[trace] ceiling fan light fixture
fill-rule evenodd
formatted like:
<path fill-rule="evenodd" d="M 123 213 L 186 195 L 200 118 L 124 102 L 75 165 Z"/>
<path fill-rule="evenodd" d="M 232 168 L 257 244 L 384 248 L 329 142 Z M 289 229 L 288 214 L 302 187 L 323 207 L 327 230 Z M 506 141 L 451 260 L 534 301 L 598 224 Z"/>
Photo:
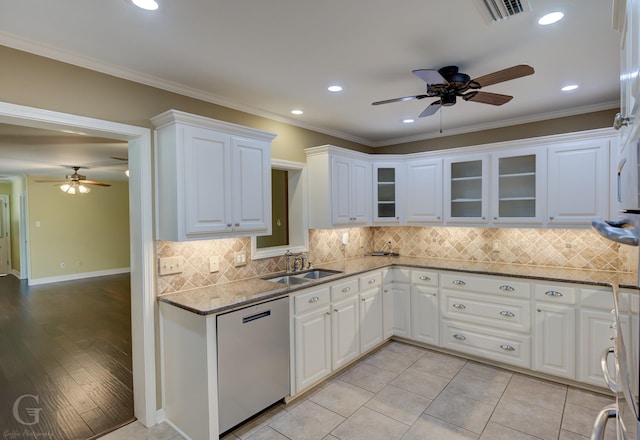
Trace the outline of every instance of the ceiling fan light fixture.
<path fill-rule="evenodd" d="M 292 114 L 297 115 L 302 115 L 304 112 L 302 110 L 298 109 L 295 109 L 291 111 Z"/>
<path fill-rule="evenodd" d="M 159 6 L 157 2 L 154 0 L 131 0 L 134 5 L 142 9 L 151 11 L 156 10 L 157 10 Z"/>
<path fill-rule="evenodd" d="M 406 119 L 405 118 L 402 122 L 406 124 L 410 124 L 415 122 L 415 120 L 410 118 Z"/>
<path fill-rule="evenodd" d="M 337 85 L 332 85 L 328 87 L 328 91 L 333 92 L 339 92 L 343 90 L 343 88 L 341 86 Z"/>
<path fill-rule="evenodd" d="M 553 24 L 561 20 L 564 16 L 563 12 L 558 11 L 554 11 L 543 16 L 538 20 L 538 24 L 545 26 L 548 25 Z"/>
<path fill-rule="evenodd" d="M 79 182 L 70 182 L 61 185 L 60 188 L 64 193 L 73 195 L 80 194 L 85 194 L 90 192 L 92 190 L 89 187 L 78 183 Z"/>

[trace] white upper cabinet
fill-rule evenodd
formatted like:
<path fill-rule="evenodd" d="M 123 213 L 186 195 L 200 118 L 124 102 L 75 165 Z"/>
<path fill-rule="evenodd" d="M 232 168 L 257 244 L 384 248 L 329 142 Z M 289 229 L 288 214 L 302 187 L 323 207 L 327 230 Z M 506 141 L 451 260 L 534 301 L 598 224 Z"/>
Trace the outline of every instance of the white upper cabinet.
<path fill-rule="evenodd" d="M 442 159 L 414 159 L 407 162 L 406 169 L 406 187 L 405 191 L 406 197 L 406 223 L 410 225 L 433 224 L 442 224 L 442 197 L 443 193 L 442 182 Z"/>
<path fill-rule="evenodd" d="M 305 149 L 307 154 L 309 193 L 309 228 L 314 229 L 325 229 L 339 227 L 352 227 L 367 226 L 371 224 L 371 202 L 372 198 L 371 183 L 371 165 L 365 155 L 336 147 L 328 146 Z"/>
<path fill-rule="evenodd" d="M 444 158 L 444 174 L 445 188 L 444 197 L 445 221 L 449 223 L 476 224 L 483 225 L 487 223 L 489 195 L 489 154 L 473 154 Z"/>
<path fill-rule="evenodd" d="M 270 161 L 271 141 L 276 135 L 249 128 L 171 110 L 153 118 L 152 122 L 156 127 L 156 189 L 158 216 L 157 235 L 159 240 L 179 241 L 254 235 L 268 235 L 271 231 L 271 174 Z"/>
<path fill-rule="evenodd" d="M 404 186 L 405 166 L 404 162 L 373 162 L 372 166 L 373 184 L 372 190 L 373 192 L 373 224 L 378 225 L 399 225 L 404 224 L 404 215 L 403 192 Z"/>
<path fill-rule="evenodd" d="M 550 146 L 548 150 L 548 187 L 547 191 L 548 213 L 548 226 L 555 226 L 590 225 L 593 218 L 607 218 L 609 211 L 609 148 L 610 140 L 605 138 L 579 141 Z"/>
<path fill-rule="evenodd" d="M 492 153 L 491 158 L 492 179 L 491 184 L 491 220 L 494 225 L 534 225 L 539 226 L 544 223 L 546 207 L 545 200 L 546 178 L 546 150 L 542 148 L 531 148 Z"/>
<path fill-rule="evenodd" d="M 621 129 L 622 145 L 623 149 L 640 138 L 640 18 L 640 0 L 614 0 L 613 17 L 614 27 L 621 32 L 620 77 L 621 100 L 620 105 L 620 112 L 615 121 L 616 126 Z"/>

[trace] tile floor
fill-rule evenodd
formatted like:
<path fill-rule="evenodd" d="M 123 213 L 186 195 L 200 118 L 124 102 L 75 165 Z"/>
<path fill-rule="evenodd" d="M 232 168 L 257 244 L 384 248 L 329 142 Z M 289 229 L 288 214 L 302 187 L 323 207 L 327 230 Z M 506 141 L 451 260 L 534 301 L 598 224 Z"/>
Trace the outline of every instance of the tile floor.
<path fill-rule="evenodd" d="M 584 440 L 589 438 L 596 413 L 604 406 L 614 400 L 610 397 L 508 371 L 395 341 L 388 344 L 339 375 L 324 383 L 306 396 L 287 405 L 280 404 L 225 436 L 223 440 L 391 440 L 395 439 L 410 440 L 426 439 L 459 440 L 475 439 L 486 440 Z M 140 439 L 178 440 L 182 438 L 164 422 L 148 431 L 136 423 L 104 437 L 109 440 Z M 608 428 L 606 439 L 616 440 L 614 430 Z"/>

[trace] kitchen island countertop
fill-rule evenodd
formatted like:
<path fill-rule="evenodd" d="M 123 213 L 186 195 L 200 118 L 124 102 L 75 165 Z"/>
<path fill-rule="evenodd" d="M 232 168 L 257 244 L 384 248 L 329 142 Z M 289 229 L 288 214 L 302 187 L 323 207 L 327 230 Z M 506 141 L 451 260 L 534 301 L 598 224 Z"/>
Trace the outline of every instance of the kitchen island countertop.
<path fill-rule="evenodd" d="M 303 284 L 290 286 L 258 278 L 254 278 L 159 295 L 158 300 L 201 315 L 217 314 L 263 301 L 280 297 L 300 290 L 378 269 L 396 266 L 424 269 L 445 270 L 495 276 L 507 276 L 533 280 L 574 283 L 606 286 L 617 284 L 622 288 L 637 289 L 637 274 L 626 272 L 614 272 L 508 264 L 411 257 L 365 256 L 365 257 L 343 260 L 319 265 L 319 268 L 340 271 L 341 273 Z M 266 274 L 264 276 L 275 276 L 279 274 Z"/>

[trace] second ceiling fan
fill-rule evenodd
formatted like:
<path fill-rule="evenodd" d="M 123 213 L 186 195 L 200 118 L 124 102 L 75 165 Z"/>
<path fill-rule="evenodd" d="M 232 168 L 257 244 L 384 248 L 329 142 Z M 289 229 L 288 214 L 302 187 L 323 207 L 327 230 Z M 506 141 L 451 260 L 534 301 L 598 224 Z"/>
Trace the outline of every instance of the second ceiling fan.
<path fill-rule="evenodd" d="M 373 102 L 372 105 L 376 105 L 434 97 L 440 98 L 429 105 L 418 117 L 424 117 L 433 115 L 443 106 L 451 106 L 456 103 L 457 97 L 461 97 L 466 101 L 471 101 L 498 106 L 509 102 L 514 96 L 480 91 L 481 88 L 498 83 L 534 74 L 534 70 L 531 66 L 522 64 L 515 66 L 472 79 L 469 75 L 459 72 L 458 66 L 448 66 L 437 70 L 433 69 L 423 69 L 413 70 L 412 73 L 427 83 L 427 89 L 425 94 L 409 96 Z"/>

